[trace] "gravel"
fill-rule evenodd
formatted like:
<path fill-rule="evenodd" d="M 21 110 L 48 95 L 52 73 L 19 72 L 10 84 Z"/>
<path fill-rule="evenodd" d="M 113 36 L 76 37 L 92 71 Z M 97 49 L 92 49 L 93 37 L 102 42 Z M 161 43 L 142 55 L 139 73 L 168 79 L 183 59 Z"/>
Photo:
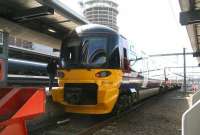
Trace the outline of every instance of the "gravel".
<path fill-rule="evenodd" d="M 187 97 L 183 95 L 184 94 L 177 90 L 176 91 L 172 91 L 164 94 L 160 96 L 154 97 L 147 102 L 136 110 L 130 113 L 127 116 L 123 117 L 103 128 L 94 133 L 93 135 L 181 135 L 181 117 L 184 111 L 188 109 L 191 103 L 191 95 L 187 96 Z"/>

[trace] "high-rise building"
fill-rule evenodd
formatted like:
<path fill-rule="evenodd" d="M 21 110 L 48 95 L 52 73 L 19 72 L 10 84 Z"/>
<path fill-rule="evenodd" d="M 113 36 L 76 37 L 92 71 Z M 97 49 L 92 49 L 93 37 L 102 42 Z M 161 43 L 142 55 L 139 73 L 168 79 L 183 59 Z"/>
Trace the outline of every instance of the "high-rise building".
<path fill-rule="evenodd" d="M 83 13 L 84 15 L 91 23 L 100 24 L 110 27 L 117 31 L 118 31 L 117 21 L 118 9 L 117 11 L 118 5 L 116 1 L 117 0 L 84 0 L 82 1 Z"/>

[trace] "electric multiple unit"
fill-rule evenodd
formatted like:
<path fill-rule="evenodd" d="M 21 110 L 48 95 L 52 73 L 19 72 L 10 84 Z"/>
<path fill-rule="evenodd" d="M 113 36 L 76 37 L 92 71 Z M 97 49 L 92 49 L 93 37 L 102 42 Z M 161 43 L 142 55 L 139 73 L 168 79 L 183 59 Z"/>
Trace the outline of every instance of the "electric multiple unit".
<path fill-rule="evenodd" d="M 12 85 L 19 85 L 23 84 L 24 85 L 28 85 L 32 84 L 42 86 L 47 86 L 49 81 L 48 80 L 48 76 L 47 71 L 46 69 L 48 60 L 52 57 L 48 55 L 43 55 L 40 53 L 33 52 L 18 48 L 9 47 L 8 57 L 10 57 L 4 61 L 0 59 L 0 80 L 4 80 L 2 79 L 5 78 L 6 75 L 7 80 L 7 84 Z M 3 46 L 1 44 L 0 46 L 0 50 L 2 50 Z M 7 62 L 7 66 L 6 64 Z"/>
<path fill-rule="evenodd" d="M 148 97 L 159 93 L 160 89 L 161 81 L 157 79 L 148 79 L 148 59 L 146 56 L 138 55 L 133 45 L 130 45 L 126 38 L 122 36 L 117 32 L 107 27 L 100 25 L 90 24 L 78 27 L 63 41 L 61 49 L 60 60 L 60 67 L 58 70 L 58 81 L 59 87 L 52 90 L 52 94 L 53 100 L 63 105 L 66 112 L 94 114 L 118 113 L 134 103 Z"/>

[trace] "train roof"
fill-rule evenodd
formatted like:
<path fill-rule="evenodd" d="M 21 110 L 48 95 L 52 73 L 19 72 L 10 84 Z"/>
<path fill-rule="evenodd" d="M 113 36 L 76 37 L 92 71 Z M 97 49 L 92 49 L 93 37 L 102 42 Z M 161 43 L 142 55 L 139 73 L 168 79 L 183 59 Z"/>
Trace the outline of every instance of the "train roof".
<path fill-rule="evenodd" d="M 96 24 L 88 24 L 80 26 L 75 29 L 78 34 L 87 33 L 107 33 L 116 34 L 127 40 L 127 38 L 123 36 L 123 35 L 111 28 L 104 25 Z"/>
<path fill-rule="evenodd" d="M 75 30 L 77 34 L 88 33 L 107 33 L 114 34 L 118 34 L 118 32 L 106 26 L 98 24 L 86 24 L 88 25 L 83 25 L 76 28 Z"/>

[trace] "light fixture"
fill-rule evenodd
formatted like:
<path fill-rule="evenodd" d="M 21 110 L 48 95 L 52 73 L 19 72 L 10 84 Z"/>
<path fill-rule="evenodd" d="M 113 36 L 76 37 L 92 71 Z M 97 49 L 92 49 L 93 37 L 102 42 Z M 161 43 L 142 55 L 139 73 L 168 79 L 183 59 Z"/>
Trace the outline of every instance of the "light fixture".
<path fill-rule="evenodd" d="M 49 27 L 48 31 L 54 33 L 56 33 L 56 31 L 50 28 Z"/>

